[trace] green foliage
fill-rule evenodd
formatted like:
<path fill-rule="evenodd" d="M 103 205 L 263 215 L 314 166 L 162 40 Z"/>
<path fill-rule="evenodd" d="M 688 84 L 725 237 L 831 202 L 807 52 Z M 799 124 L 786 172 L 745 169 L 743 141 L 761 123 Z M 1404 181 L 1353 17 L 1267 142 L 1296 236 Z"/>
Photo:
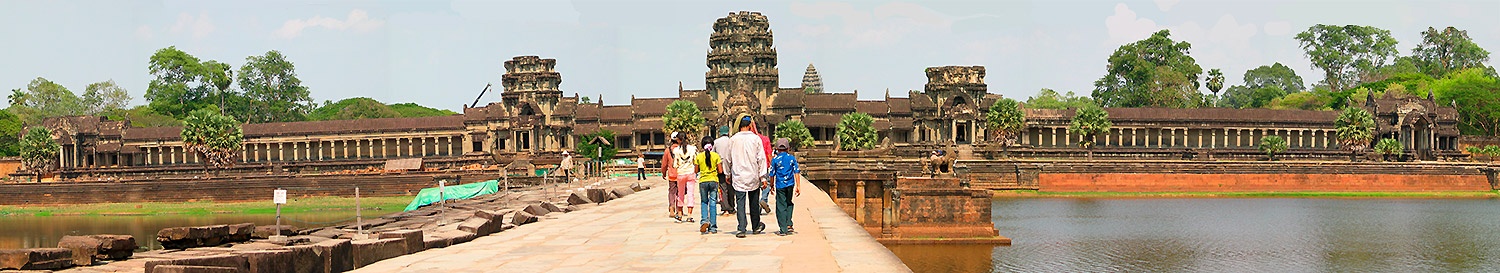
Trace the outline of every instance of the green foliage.
<path fill-rule="evenodd" d="M 1413 50 L 1413 57 L 1419 61 L 1428 75 L 1432 77 L 1443 77 L 1449 73 L 1472 68 L 1485 68 L 1484 63 L 1489 61 L 1489 52 L 1475 44 L 1465 31 L 1450 26 L 1441 30 L 1430 27 L 1422 33 L 1423 41 Z"/>
<path fill-rule="evenodd" d="M 685 132 L 689 135 L 688 139 L 692 139 L 699 129 L 703 128 L 706 121 L 695 103 L 685 100 L 676 100 L 667 106 L 666 112 L 663 116 L 664 124 L 663 130 L 669 134 L 672 132 Z"/>
<path fill-rule="evenodd" d="M 187 149 L 196 153 L 213 166 L 218 167 L 227 166 L 233 164 L 235 151 L 241 148 L 244 136 L 239 122 L 229 116 L 223 115 L 211 108 L 194 110 L 183 120 L 184 126 L 181 132 L 181 137 Z"/>
<path fill-rule="evenodd" d="M 22 139 L 20 143 L 20 155 L 23 162 L 28 169 L 39 170 L 43 170 L 47 169 L 51 166 L 51 162 L 56 159 L 57 154 L 60 149 L 60 145 L 52 138 L 52 131 L 44 127 L 37 126 L 30 128 L 28 132 Z"/>
<path fill-rule="evenodd" d="M 1500 81 L 1482 69 L 1467 69 L 1452 73 L 1440 80 L 1436 81 L 1429 86 L 1436 94 L 1439 105 L 1455 105 L 1459 114 L 1459 128 L 1464 134 L 1477 135 L 1500 136 Z"/>
<path fill-rule="evenodd" d="M 185 52 L 178 50 L 174 46 L 158 50 L 150 57 L 149 66 L 150 73 L 156 78 L 149 83 L 145 96 L 151 108 L 159 113 L 179 118 L 184 117 L 190 112 L 208 105 L 217 105 L 219 100 L 223 98 L 229 86 L 228 65 L 212 61 L 204 62 Z"/>
<path fill-rule="evenodd" d="M 583 104 L 588 104 L 591 102 L 591 98 L 586 96 L 581 98 L 580 99 L 580 103 Z"/>
<path fill-rule="evenodd" d="M 126 110 L 116 110 L 100 113 L 112 121 L 129 121 L 131 126 L 142 127 L 165 127 L 182 126 L 182 122 L 170 116 L 157 113 L 147 106 L 139 106 Z"/>
<path fill-rule="evenodd" d="M 81 107 L 83 112 L 79 114 L 97 115 L 109 112 L 122 110 L 126 109 L 131 100 L 130 96 L 124 88 L 119 87 L 112 79 L 104 82 L 94 83 L 87 86 L 83 95 Z"/>
<path fill-rule="evenodd" d="M 873 149 L 877 143 L 878 139 L 877 133 L 873 127 L 873 118 L 867 114 L 857 112 L 843 115 L 837 125 L 837 137 L 839 141 L 841 150 L 860 150 Z"/>
<path fill-rule="evenodd" d="M 814 139 L 811 135 L 810 132 L 801 121 L 793 120 L 788 120 L 776 125 L 774 136 L 777 138 L 786 138 L 790 140 L 794 149 L 805 147 L 814 147 Z"/>
<path fill-rule="evenodd" d="M 1092 107 L 1097 107 L 1092 98 L 1084 96 L 1078 96 L 1069 90 L 1064 96 L 1051 89 L 1043 88 L 1035 96 L 1029 97 L 1025 103 L 1026 107 L 1032 109 L 1062 109 Z"/>
<path fill-rule="evenodd" d="M 1238 108 L 1242 109 L 1247 108 L 1260 108 L 1268 106 L 1276 99 L 1288 95 L 1285 91 L 1276 87 L 1270 87 L 1252 88 L 1237 85 L 1232 87 L 1225 92 L 1224 96 L 1219 102 L 1219 106 L 1223 107 Z"/>
<path fill-rule="evenodd" d="M 1326 89 L 1318 89 L 1313 91 L 1296 93 L 1289 94 L 1283 97 L 1272 100 L 1270 104 L 1266 106 L 1267 108 L 1276 109 L 1324 110 L 1333 110 L 1327 106 L 1331 102 Z"/>
<path fill-rule="evenodd" d="M 1017 138 L 1025 127 L 1026 116 L 1024 112 L 1015 100 L 1004 98 L 997 101 L 991 105 L 985 115 L 985 123 L 988 129 L 994 132 L 997 139 L 1006 146 L 1014 145 Z"/>
<path fill-rule="evenodd" d="M 1198 92 L 1199 85 L 1198 76 L 1203 71 L 1193 58 L 1188 55 L 1191 45 L 1187 42 L 1177 42 L 1170 39 L 1168 30 L 1160 30 L 1147 39 L 1122 46 L 1108 58 L 1107 74 L 1096 82 L 1092 96 L 1101 106 L 1114 107 L 1155 107 L 1192 108 L 1202 106 L 1205 100 L 1203 95 Z"/>
<path fill-rule="evenodd" d="M 1267 154 L 1268 159 L 1274 159 L 1276 154 L 1284 152 L 1288 149 L 1288 142 L 1282 137 L 1272 135 L 1274 136 L 1265 136 L 1261 138 L 1258 148 L 1260 152 Z"/>
<path fill-rule="evenodd" d="M 617 143 L 612 143 L 616 141 L 616 133 L 609 130 L 602 130 L 586 134 L 580 136 L 577 152 L 586 157 L 596 160 L 604 160 L 613 159 L 619 150 L 616 147 Z M 602 137 L 610 142 L 610 145 L 597 145 L 590 143 L 597 137 Z"/>
<path fill-rule="evenodd" d="M 24 127 L 22 122 L 19 117 L 7 111 L 0 111 L 0 156 L 16 156 L 20 155 L 20 145 L 21 137 Z"/>
<path fill-rule="evenodd" d="M 38 77 L 30 82 L 25 89 L 13 89 L 9 99 L 11 106 L 6 110 L 16 115 L 26 124 L 38 124 L 43 118 L 82 114 L 83 109 L 82 100 L 73 93 L 63 86 L 44 78 Z"/>
<path fill-rule="evenodd" d="M 1474 146 L 1466 147 L 1466 151 L 1472 155 L 1484 155 L 1494 157 L 1500 157 L 1500 146 L 1492 145 L 1488 145 L 1483 147 Z"/>
<path fill-rule="evenodd" d="M 246 58 L 246 63 L 240 67 L 237 79 L 244 98 L 243 102 L 225 106 L 230 114 L 238 119 L 253 123 L 302 121 L 315 106 L 310 96 L 310 92 L 297 77 L 294 64 L 278 51 L 267 51 L 264 56 L 250 56 Z"/>
<path fill-rule="evenodd" d="M 1084 136 L 1079 142 L 1080 147 L 1089 148 L 1094 146 L 1097 135 L 1107 133 L 1112 125 L 1107 112 L 1100 108 L 1094 107 L 1088 108 L 1080 108 L 1071 120 L 1068 129 L 1068 133 Z"/>
<path fill-rule="evenodd" d="M 1387 61 L 1397 55 L 1395 47 L 1397 43 L 1388 30 L 1373 27 L 1352 25 L 1338 26 L 1318 24 L 1295 36 L 1314 67 L 1325 71 L 1324 81 L 1333 91 L 1343 91 L 1359 83 L 1362 76 L 1373 73 Z"/>
<path fill-rule="evenodd" d="M 1337 133 L 1337 139 L 1341 146 L 1348 150 L 1355 152 L 1361 152 L 1369 147 L 1369 143 L 1373 140 L 1375 126 L 1372 115 L 1369 112 L 1359 108 L 1351 107 L 1345 109 L 1339 116 L 1335 122 Z"/>
<path fill-rule="evenodd" d="M 1208 73 L 1208 77 L 1206 86 L 1213 94 L 1217 95 L 1220 90 L 1224 87 L 1224 81 L 1225 79 L 1222 72 L 1218 69 L 1211 69 Z"/>
<path fill-rule="evenodd" d="M 1384 138 L 1379 141 L 1374 147 L 1375 151 L 1383 155 L 1390 156 L 1392 155 L 1399 156 L 1403 154 L 1403 149 L 1402 145 L 1398 140 L 1391 138 Z"/>
<path fill-rule="evenodd" d="M 373 99 L 364 97 L 354 97 L 331 103 L 325 102 L 322 106 L 312 110 L 307 116 L 307 120 L 321 121 L 326 120 L 345 120 L 379 118 L 410 117 L 445 116 L 458 114 L 452 111 L 430 108 L 411 103 L 403 103 L 387 105 Z"/>
<path fill-rule="evenodd" d="M 1303 79 L 1295 73 L 1295 71 L 1283 65 L 1278 62 L 1268 66 L 1265 65 L 1246 71 L 1243 77 L 1246 87 L 1253 89 L 1269 87 L 1279 88 L 1287 93 L 1297 93 L 1305 90 Z"/>

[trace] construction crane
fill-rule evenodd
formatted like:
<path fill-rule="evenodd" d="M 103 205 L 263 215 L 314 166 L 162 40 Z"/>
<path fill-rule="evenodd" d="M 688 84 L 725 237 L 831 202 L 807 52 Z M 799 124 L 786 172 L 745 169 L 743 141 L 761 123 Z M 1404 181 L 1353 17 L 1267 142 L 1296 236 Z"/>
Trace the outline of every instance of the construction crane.
<path fill-rule="evenodd" d="M 478 107 L 477 104 L 482 97 L 487 91 L 491 86 L 491 84 L 487 83 L 486 85 L 479 95 L 470 106 L 471 107 Z"/>

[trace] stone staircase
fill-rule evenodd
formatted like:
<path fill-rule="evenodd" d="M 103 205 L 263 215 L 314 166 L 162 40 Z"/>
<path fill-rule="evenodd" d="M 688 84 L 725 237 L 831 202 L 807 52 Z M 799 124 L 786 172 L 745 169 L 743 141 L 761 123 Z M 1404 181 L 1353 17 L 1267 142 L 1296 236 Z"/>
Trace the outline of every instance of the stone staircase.
<path fill-rule="evenodd" d="M 982 159 L 975 156 L 974 149 L 972 145 L 968 144 L 958 145 L 957 152 L 957 160 L 973 160 Z"/>

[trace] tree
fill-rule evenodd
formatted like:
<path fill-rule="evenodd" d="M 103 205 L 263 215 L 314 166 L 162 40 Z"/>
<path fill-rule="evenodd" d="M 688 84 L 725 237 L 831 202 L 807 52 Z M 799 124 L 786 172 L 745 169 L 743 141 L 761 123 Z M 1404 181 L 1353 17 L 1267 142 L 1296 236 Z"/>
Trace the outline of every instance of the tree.
<path fill-rule="evenodd" d="M 1289 94 L 1278 87 L 1267 87 L 1253 88 L 1235 85 L 1228 89 L 1218 104 L 1222 107 L 1238 108 L 1242 109 L 1249 108 L 1260 108 L 1268 106 L 1275 100 Z"/>
<path fill-rule="evenodd" d="M 239 122 L 227 115 L 223 115 L 211 108 L 206 108 L 193 111 L 183 120 L 184 126 L 181 132 L 181 138 L 186 148 L 203 158 L 213 167 L 223 167 L 233 164 L 235 151 L 240 150 L 244 135 Z"/>
<path fill-rule="evenodd" d="M 1088 149 L 1088 157 L 1091 161 L 1093 157 L 1093 150 L 1097 135 L 1108 133 L 1112 123 L 1109 119 L 1109 113 L 1100 108 L 1094 107 L 1078 109 L 1074 117 L 1072 117 L 1068 129 L 1068 133 L 1082 136 L 1078 143 L 1082 147 Z"/>
<path fill-rule="evenodd" d="M 1369 144 L 1373 138 L 1374 124 L 1373 117 L 1369 112 L 1359 108 L 1349 107 L 1340 114 L 1335 123 L 1336 126 L 1337 140 L 1343 148 L 1356 154 L 1360 153 L 1369 148 Z"/>
<path fill-rule="evenodd" d="M 1374 147 L 1375 151 L 1381 154 L 1386 161 L 1390 161 L 1392 156 L 1400 157 L 1403 153 L 1403 149 L 1402 144 L 1398 140 L 1391 138 L 1383 138 Z"/>
<path fill-rule="evenodd" d="M 1267 154 L 1267 159 L 1271 161 L 1275 161 L 1275 155 L 1284 152 L 1288 149 L 1288 142 L 1282 137 L 1272 135 L 1274 136 L 1265 136 L 1261 138 L 1258 148 L 1260 151 Z"/>
<path fill-rule="evenodd" d="M 82 104 L 83 114 L 94 115 L 100 115 L 108 112 L 126 109 L 132 98 L 125 89 L 120 87 L 112 80 L 91 84 L 86 87 L 85 92 L 82 98 Z"/>
<path fill-rule="evenodd" d="M 131 126 L 142 127 L 167 127 L 182 126 L 182 122 L 170 116 L 157 113 L 147 106 L 139 106 L 126 110 L 116 110 L 100 113 L 112 121 L 128 121 Z"/>
<path fill-rule="evenodd" d="M 683 132 L 688 134 L 690 140 L 696 134 L 698 129 L 703 128 L 706 121 L 695 103 L 685 100 L 677 100 L 666 106 L 666 112 L 663 116 L 664 124 L 663 130 L 668 133 L 673 132 Z"/>
<path fill-rule="evenodd" d="M 1213 94 L 1217 96 L 1218 92 L 1224 87 L 1224 82 L 1225 78 L 1219 69 L 1211 69 L 1208 73 L 1209 76 L 1207 80 L 1207 87 Z"/>
<path fill-rule="evenodd" d="M 1471 68 L 1453 73 L 1444 78 L 1433 83 L 1429 86 L 1437 96 L 1439 105 L 1451 105 L 1456 107 L 1459 115 L 1459 128 L 1464 134 L 1494 136 L 1500 136 L 1500 80 L 1486 75 L 1484 70 Z"/>
<path fill-rule="evenodd" d="M 589 104 L 591 101 L 590 97 L 585 96 L 585 97 L 580 98 L 581 105 L 582 104 Z"/>
<path fill-rule="evenodd" d="M 1275 99 L 1266 107 L 1272 109 L 1283 109 L 1318 110 L 1333 110 L 1328 106 L 1331 98 L 1324 92 L 1319 92 L 1319 89 L 1311 92 L 1306 92 L 1294 93 Z"/>
<path fill-rule="evenodd" d="M 223 98 L 228 86 L 228 65 L 210 61 L 208 65 L 188 53 L 178 50 L 174 46 L 159 50 L 150 57 L 149 66 L 150 73 L 156 77 L 149 83 L 145 96 L 151 108 L 159 113 L 179 118 L 184 117 L 190 112 L 208 105 L 215 105 L 218 101 L 210 101 Z"/>
<path fill-rule="evenodd" d="M 389 104 L 388 106 L 393 110 L 399 113 L 401 117 L 420 117 L 443 116 L 449 116 L 459 114 L 453 111 L 444 109 L 437 109 L 423 106 L 413 103 L 399 103 L 397 104 Z"/>
<path fill-rule="evenodd" d="M 21 136 L 23 132 L 24 126 L 19 117 L 7 111 L 0 111 L 0 156 L 16 156 L 20 155 L 20 146 Z"/>
<path fill-rule="evenodd" d="M 1371 73 L 1397 55 L 1396 40 L 1392 38 L 1389 31 L 1375 27 L 1351 25 L 1337 26 L 1317 24 L 1296 36 L 1307 57 L 1311 60 L 1312 66 L 1325 72 L 1324 82 L 1334 91 L 1342 91 L 1358 84 L 1361 76 Z"/>
<path fill-rule="evenodd" d="M 1097 106 L 1091 97 L 1083 96 L 1078 96 L 1073 92 L 1069 91 L 1065 95 L 1061 95 L 1057 92 L 1051 89 L 1043 88 L 1035 96 L 1029 97 L 1025 103 L 1026 107 L 1032 109 L 1067 109 L 1072 108 L 1095 107 Z"/>
<path fill-rule="evenodd" d="M 1147 39 L 1122 46 L 1109 57 L 1106 75 L 1095 82 L 1095 89 L 1092 96 L 1101 106 L 1114 107 L 1158 107 L 1191 108 L 1200 106 L 1204 98 L 1198 91 L 1199 86 L 1198 77 L 1202 69 L 1188 53 L 1191 46 L 1188 42 L 1176 42 L 1170 39 L 1168 30 L 1160 30 Z"/>
<path fill-rule="evenodd" d="M 1305 90 L 1303 79 L 1295 73 L 1295 71 L 1277 62 L 1270 66 L 1265 65 L 1246 71 L 1243 77 L 1246 87 L 1253 89 L 1257 89 L 1267 87 L 1273 87 L 1278 88 L 1290 94 L 1301 92 Z"/>
<path fill-rule="evenodd" d="M 580 136 L 581 140 L 578 145 L 578 153 L 586 157 L 596 160 L 606 160 L 613 159 L 619 150 L 616 147 L 616 133 L 611 130 L 601 130 Z M 610 142 L 609 145 L 596 145 L 592 143 L 594 139 L 601 137 Z"/>
<path fill-rule="evenodd" d="M 996 140 L 1000 142 L 1005 151 L 1006 156 L 1008 157 L 1008 147 L 1014 145 L 1018 137 L 1025 128 L 1026 117 L 1024 112 L 1015 100 L 1004 98 L 997 101 L 991 105 L 985 115 L 985 123 L 988 129 L 994 133 Z"/>
<path fill-rule="evenodd" d="M 1485 68 L 1484 63 L 1489 61 L 1489 52 L 1475 44 L 1464 31 L 1451 26 L 1440 30 L 1430 27 L 1422 33 L 1423 40 L 1417 47 L 1412 50 L 1414 58 L 1420 61 L 1430 77 L 1442 77 L 1452 72 L 1470 68 Z"/>
<path fill-rule="evenodd" d="M 267 51 L 263 56 L 249 56 L 237 75 L 239 86 L 247 103 L 229 108 L 235 117 L 251 123 L 301 121 L 306 119 L 306 115 L 314 108 L 309 89 L 298 79 L 293 62 L 289 61 L 278 50 Z"/>
<path fill-rule="evenodd" d="M 837 135 L 840 150 L 865 150 L 874 148 L 878 140 L 878 136 L 873 127 L 873 119 L 869 114 L 855 112 L 843 115 L 837 125 Z"/>
<path fill-rule="evenodd" d="M 788 120 L 776 125 L 774 136 L 777 138 L 786 138 L 790 140 L 794 149 L 805 147 L 814 147 L 814 140 L 809 131 L 801 121 L 793 120 Z"/>
<path fill-rule="evenodd" d="M 30 82 L 25 89 L 14 89 L 9 98 L 11 105 L 7 110 L 16 115 L 26 124 L 38 124 L 43 118 L 82 114 L 83 110 L 82 101 L 73 93 L 63 86 L 44 78 L 38 77 Z"/>
<path fill-rule="evenodd" d="M 20 145 L 20 152 L 23 163 L 29 170 L 46 170 L 50 168 L 58 153 L 60 146 L 52 137 L 52 131 L 44 127 L 38 126 L 30 128 L 28 132 L 22 139 Z"/>

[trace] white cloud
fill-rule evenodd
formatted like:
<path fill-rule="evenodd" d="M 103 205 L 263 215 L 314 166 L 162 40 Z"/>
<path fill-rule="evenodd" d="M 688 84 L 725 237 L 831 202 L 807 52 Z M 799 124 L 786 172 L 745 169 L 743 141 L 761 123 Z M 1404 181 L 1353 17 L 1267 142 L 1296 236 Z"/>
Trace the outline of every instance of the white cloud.
<path fill-rule="evenodd" d="M 1290 23 L 1286 21 L 1271 21 L 1264 24 L 1266 25 L 1264 27 L 1267 35 L 1276 36 L 1286 35 L 1290 33 L 1291 29 Z"/>
<path fill-rule="evenodd" d="M 1180 0 L 1154 0 L 1155 3 L 1161 11 L 1169 11 L 1172 7 L 1173 6 L 1180 2 Z"/>
<path fill-rule="evenodd" d="M 821 2 L 809 4 L 798 2 L 792 2 L 789 11 L 801 17 L 816 19 L 823 19 L 833 16 L 838 16 L 844 25 L 837 33 L 844 36 L 842 44 L 848 46 L 887 45 L 901 40 L 907 35 L 921 31 L 950 32 L 953 20 L 919 5 L 901 2 L 891 2 L 875 7 L 871 11 L 857 10 L 850 4 L 842 2 Z M 800 34 L 814 38 L 832 28 L 824 25 L 803 27 L 799 25 L 796 30 Z"/>
<path fill-rule="evenodd" d="M 215 26 L 208 18 L 206 11 L 201 11 L 197 18 L 185 12 L 180 14 L 175 24 L 168 29 L 172 34 L 180 34 L 186 32 L 190 33 L 193 38 L 200 38 L 204 37 L 215 30 Z M 138 28 L 138 33 L 140 32 Z"/>
<path fill-rule="evenodd" d="M 1105 43 L 1110 46 L 1116 46 L 1140 40 L 1148 37 L 1153 33 L 1161 29 L 1154 21 L 1145 18 L 1141 18 L 1124 3 L 1118 3 L 1114 9 L 1115 13 L 1105 18 L 1105 23 L 1109 36 Z"/>
<path fill-rule="evenodd" d="M 1249 39 L 1257 34 L 1257 27 L 1253 24 L 1239 24 L 1233 15 L 1227 14 L 1220 17 L 1220 18 L 1209 32 L 1208 39 L 1213 42 L 1223 43 L 1227 45 L 1243 46 L 1248 45 Z"/>
<path fill-rule="evenodd" d="M 273 32 L 273 36 L 288 39 L 296 37 L 300 35 L 304 29 L 312 27 L 321 27 L 333 30 L 352 30 L 356 32 L 367 32 L 378 28 L 384 24 L 382 20 L 370 18 L 365 10 L 356 9 L 351 11 L 345 20 L 341 20 L 319 16 L 315 16 L 307 20 L 297 19 L 288 20 L 281 28 Z"/>
<path fill-rule="evenodd" d="M 135 34 L 138 38 L 148 39 L 152 38 L 154 35 L 150 27 L 146 25 L 141 25 L 136 29 Z"/>

